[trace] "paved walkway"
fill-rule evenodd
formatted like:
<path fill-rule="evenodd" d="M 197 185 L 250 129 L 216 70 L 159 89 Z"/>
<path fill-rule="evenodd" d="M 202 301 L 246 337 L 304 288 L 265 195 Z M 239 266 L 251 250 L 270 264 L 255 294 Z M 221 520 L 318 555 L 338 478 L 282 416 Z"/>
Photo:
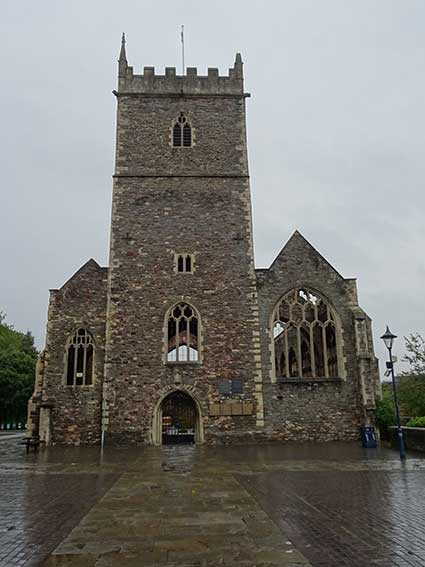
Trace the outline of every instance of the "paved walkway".
<path fill-rule="evenodd" d="M 237 567 L 307 566 L 322 567 L 425 566 L 425 459 L 412 455 L 404 466 L 398 460 L 397 453 L 387 450 L 363 450 L 356 445 L 331 445 L 223 447 L 149 447 L 134 449 L 107 449 L 102 453 L 98 448 L 52 449 L 25 456 L 24 449 L 11 441 L 0 443 L 0 565 L 9 566 L 153 566 L 207 567 L 220 565 Z"/>
<path fill-rule="evenodd" d="M 10 431 L 0 431 L 0 442 L 12 439 L 18 438 L 22 438 L 26 435 L 24 431 L 16 431 L 12 430 Z"/>

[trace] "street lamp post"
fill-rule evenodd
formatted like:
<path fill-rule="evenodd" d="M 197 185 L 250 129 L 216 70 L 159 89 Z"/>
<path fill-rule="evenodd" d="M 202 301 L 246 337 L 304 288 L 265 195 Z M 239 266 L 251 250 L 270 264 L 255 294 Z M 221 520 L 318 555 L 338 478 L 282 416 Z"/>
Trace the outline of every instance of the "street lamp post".
<path fill-rule="evenodd" d="M 398 337 L 391 332 L 387 324 L 386 332 L 380 337 L 384 342 L 385 345 L 389 352 L 389 362 L 386 363 L 387 369 L 391 371 L 393 390 L 395 409 L 396 413 L 397 429 L 400 457 L 402 460 L 406 459 L 406 455 L 403 435 L 403 431 L 400 424 L 400 419 L 398 402 L 397 389 L 395 378 L 394 369 L 394 364 L 392 356 L 392 348 L 394 339 Z"/>

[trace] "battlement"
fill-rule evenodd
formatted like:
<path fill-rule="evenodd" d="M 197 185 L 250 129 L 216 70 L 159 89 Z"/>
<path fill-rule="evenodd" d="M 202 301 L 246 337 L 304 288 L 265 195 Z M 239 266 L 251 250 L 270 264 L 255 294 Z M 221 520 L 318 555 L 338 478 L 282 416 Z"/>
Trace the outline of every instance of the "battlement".
<path fill-rule="evenodd" d="M 133 67 L 128 65 L 125 47 L 125 37 L 123 33 L 118 71 L 118 88 L 117 95 L 124 94 L 176 94 L 181 95 L 188 94 L 203 95 L 201 94 L 235 95 L 244 96 L 243 77 L 243 63 L 240 53 L 236 54 L 234 66 L 228 70 L 228 75 L 220 76 L 217 68 L 208 68 L 207 75 L 198 75 L 197 68 L 187 66 L 185 75 L 178 75 L 175 67 L 166 67 L 164 75 L 155 74 L 155 67 L 144 67 L 143 74 L 134 74 Z"/>

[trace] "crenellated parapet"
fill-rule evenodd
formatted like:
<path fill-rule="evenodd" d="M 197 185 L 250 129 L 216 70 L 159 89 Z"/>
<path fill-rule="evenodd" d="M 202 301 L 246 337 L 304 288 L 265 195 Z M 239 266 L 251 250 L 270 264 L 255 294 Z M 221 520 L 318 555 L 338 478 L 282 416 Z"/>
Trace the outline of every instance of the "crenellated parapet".
<path fill-rule="evenodd" d="M 228 75 L 219 75 L 218 68 L 208 68 L 207 75 L 199 75 L 196 67 L 186 67 L 186 74 L 178 75 L 175 67 L 166 67 L 164 75 L 156 74 L 154 67 L 144 67 L 143 74 L 134 74 L 133 67 L 128 65 L 125 47 L 125 37 L 123 33 L 118 71 L 118 91 L 113 92 L 118 96 L 126 94 L 155 95 L 226 95 L 249 96 L 244 93 L 243 76 L 243 64 L 241 55 L 237 52 L 233 68 L 229 68 Z"/>

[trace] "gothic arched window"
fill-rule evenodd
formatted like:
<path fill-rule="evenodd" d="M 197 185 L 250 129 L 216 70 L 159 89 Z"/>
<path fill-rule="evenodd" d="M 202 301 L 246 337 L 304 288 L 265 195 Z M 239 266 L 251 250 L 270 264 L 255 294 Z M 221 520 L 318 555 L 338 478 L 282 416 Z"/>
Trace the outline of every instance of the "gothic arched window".
<path fill-rule="evenodd" d="M 172 308 L 167 315 L 167 333 L 166 342 L 167 346 L 166 359 L 168 363 L 195 363 L 200 361 L 200 323 L 199 316 L 193 307 L 185 303 L 179 303 Z"/>
<path fill-rule="evenodd" d="M 332 378 L 341 377 L 341 357 L 338 353 L 338 346 L 341 342 L 335 312 L 326 301 L 315 292 L 305 287 L 299 287 L 288 292 L 278 303 L 273 313 L 273 342 L 276 377 L 285 379 L 292 378 Z"/>
<path fill-rule="evenodd" d="M 192 147 L 192 128 L 187 118 L 182 111 L 175 122 L 173 126 L 172 133 L 173 147 Z"/>
<path fill-rule="evenodd" d="M 91 334 L 85 328 L 80 328 L 68 339 L 66 350 L 66 384 L 73 386 L 93 385 L 94 361 L 94 342 Z"/>

